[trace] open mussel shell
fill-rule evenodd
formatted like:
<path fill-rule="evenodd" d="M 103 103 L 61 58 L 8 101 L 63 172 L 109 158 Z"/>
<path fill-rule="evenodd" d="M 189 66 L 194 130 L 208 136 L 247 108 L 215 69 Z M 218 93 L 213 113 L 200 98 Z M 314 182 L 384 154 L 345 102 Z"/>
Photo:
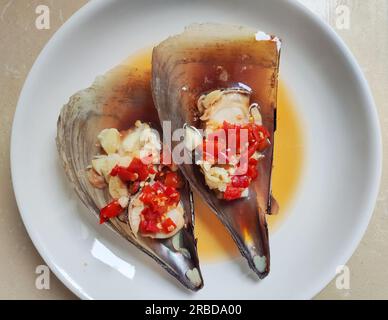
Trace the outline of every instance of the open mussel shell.
<path fill-rule="evenodd" d="M 204 93 L 217 89 L 234 88 L 239 85 L 243 89 L 249 88 L 251 92 L 251 102 L 259 104 L 264 126 L 269 130 L 271 145 L 265 152 L 265 158 L 259 163 L 259 176 L 251 185 L 248 198 L 231 201 L 220 200 L 206 185 L 202 174 L 196 165 L 188 164 L 181 165 L 181 169 L 192 187 L 196 189 L 226 226 L 242 254 L 248 261 L 249 265 L 260 278 L 264 278 L 270 270 L 270 257 L 267 225 L 265 215 L 271 212 L 271 174 L 273 154 L 274 136 L 276 125 L 276 107 L 277 83 L 280 49 L 280 40 L 276 38 L 246 27 L 216 24 L 197 24 L 187 27 L 183 33 L 166 40 L 153 49 L 152 72 L 152 88 L 155 102 L 161 121 L 171 121 L 172 130 L 181 128 L 185 125 L 201 128 L 197 106 L 198 98 Z"/>
<path fill-rule="evenodd" d="M 90 211 L 98 218 L 100 209 L 111 201 L 107 191 L 94 188 L 88 181 L 86 169 L 91 162 L 92 158 L 100 152 L 97 142 L 97 135 L 103 128 L 115 128 L 123 130 L 133 126 L 136 120 L 150 123 L 153 128 L 159 128 L 160 123 L 152 99 L 150 88 L 150 72 L 145 74 L 127 65 L 122 65 L 97 78 L 92 86 L 73 95 L 68 103 L 62 108 L 57 125 L 57 148 L 67 176 L 71 182 L 78 196 Z M 182 203 L 184 208 L 185 226 L 172 238 L 160 240 L 148 238 L 133 234 L 125 219 L 114 218 L 105 223 L 111 228 L 152 258 L 186 287 L 192 290 L 198 290 L 203 286 L 193 229 L 194 219 L 192 193 L 186 181 L 185 186 L 180 190 Z"/>

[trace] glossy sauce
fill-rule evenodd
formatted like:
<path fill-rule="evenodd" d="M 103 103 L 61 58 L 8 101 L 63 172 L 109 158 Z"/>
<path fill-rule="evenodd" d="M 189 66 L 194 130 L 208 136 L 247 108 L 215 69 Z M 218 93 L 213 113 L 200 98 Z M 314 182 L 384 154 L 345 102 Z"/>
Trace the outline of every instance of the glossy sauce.
<path fill-rule="evenodd" d="M 294 103 L 284 83 L 285 82 L 279 81 L 277 108 L 277 129 L 275 137 L 274 166 L 272 176 L 272 187 L 273 195 L 278 202 L 280 209 L 278 215 L 267 216 L 270 233 L 273 233 L 281 224 L 287 216 L 287 210 L 290 206 L 297 191 L 303 165 L 303 147 L 302 126 L 297 114 Z M 195 206 L 195 233 L 198 240 L 198 248 L 199 256 L 202 261 L 214 261 L 239 255 L 238 250 L 234 242 L 224 227 L 219 221 L 216 216 L 208 207 L 197 194 L 194 194 Z M 139 51 L 124 61 L 123 63 L 149 74 L 151 67 L 152 48 L 148 48 Z"/>

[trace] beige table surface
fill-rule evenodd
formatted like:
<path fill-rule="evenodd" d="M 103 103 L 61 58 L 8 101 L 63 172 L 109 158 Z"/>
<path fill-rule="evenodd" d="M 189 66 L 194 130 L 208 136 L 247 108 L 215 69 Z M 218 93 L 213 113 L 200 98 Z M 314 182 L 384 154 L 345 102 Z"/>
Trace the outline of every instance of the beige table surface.
<path fill-rule="evenodd" d="M 0 298 L 7 299 L 77 299 L 58 279 L 51 275 L 50 290 L 39 290 L 35 287 L 36 267 L 44 263 L 27 234 L 16 205 L 11 182 L 9 154 L 11 126 L 18 97 L 28 72 L 39 53 L 56 30 L 77 10 L 87 2 L 86 0 L 0 0 L 0 168 Z M 350 7 L 350 30 L 336 30 L 351 49 L 358 60 L 371 86 L 376 102 L 382 126 L 384 145 L 388 144 L 388 68 L 388 0 L 300 0 L 334 27 L 336 20 L 335 10 L 340 4 Z M 350 290 L 337 290 L 333 280 L 316 298 L 320 299 L 358 299 L 365 298 L 388 299 L 388 155 L 386 150 L 381 190 L 371 223 L 365 236 L 348 264 L 350 271 Z M 35 7 L 41 3 L 50 7 L 50 30 L 37 30 L 35 26 Z"/>

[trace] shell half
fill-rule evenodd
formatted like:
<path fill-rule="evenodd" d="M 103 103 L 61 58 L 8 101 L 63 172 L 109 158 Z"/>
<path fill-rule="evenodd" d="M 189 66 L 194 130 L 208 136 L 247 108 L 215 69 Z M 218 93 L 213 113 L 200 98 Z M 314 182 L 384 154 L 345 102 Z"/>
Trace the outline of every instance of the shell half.
<path fill-rule="evenodd" d="M 98 133 L 105 128 L 116 128 L 121 131 L 133 126 L 136 120 L 150 123 L 152 127 L 159 128 L 159 119 L 153 103 L 150 87 L 150 72 L 144 74 L 127 65 L 121 65 L 96 79 L 92 86 L 73 95 L 68 103 L 62 108 L 57 125 L 57 148 L 67 176 L 78 196 L 87 208 L 98 218 L 100 209 L 111 200 L 107 191 L 94 188 L 88 181 L 86 169 L 95 155 L 99 153 L 99 148 L 96 144 Z M 112 229 L 153 259 L 187 288 L 195 291 L 203 287 L 203 282 L 200 270 L 196 246 L 196 241 L 193 231 L 194 217 L 192 193 L 186 181 L 184 187 L 180 190 L 184 213 L 185 225 L 176 235 L 168 239 L 154 239 L 134 235 L 127 221 L 117 218 L 110 219 L 106 224 Z"/>
<path fill-rule="evenodd" d="M 161 121 L 171 121 L 172 131 L 188 125 L 197 128 L 201 127 L 201 115 L 198 111 L 197 103 L 202 94 L 219 89 L 242 87 L 251 90 L 251 101 L 259 104 L 263 123 L 269 131 L 271 145 L 264 153 L 265 157 L 259 164 L 259 178 L 250 186 L 248 197 L 230 202 L 218 199 L 214 193 L 206 186 L 203 176 L 196 165 L 184 164 L 180 166 L 183 173 L 189 181 L 191 186 L 196 189 L 217 215 L 230 232 L 240 251 L 247 260 L 249 265 L 260 278 L 264 278 L 270 270 L 270 256 L 266 214 L 271 212 L 271 179 L 274 139 L 274 134 L 276 127 L 276 104 L 280 46 L 280 39 L 246 27 L 216 24 L 195 24 L 186 28 L 183 33 L 166 40 L 154 48 L 152 64 L 152 86 L 155 104 Z"/>

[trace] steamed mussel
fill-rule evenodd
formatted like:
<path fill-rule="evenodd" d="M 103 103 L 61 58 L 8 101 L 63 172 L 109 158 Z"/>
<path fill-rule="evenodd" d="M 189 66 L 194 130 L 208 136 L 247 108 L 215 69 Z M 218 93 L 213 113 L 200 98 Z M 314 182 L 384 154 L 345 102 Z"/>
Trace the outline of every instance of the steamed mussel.
<path fill-rule="evenodd" d="M 76 93 L 62 109 L 58 120 L 57 131 L 57 147 L 66 173 L 80 199 L 100 220 L 159 263 L 167 271 L 188 288 L 195 291 L 203 287 L 203 282 L 200 270 L 195 239 L 193 232 L 194 218 L 192 194 L 187 181 L 181 178 L 178 168 L 172 164 L 168 166 L 160 164 L 161 140 L 156 129 L 160 131 L 159 119 L 153 104 L 150 85 L 150 73 L 140 75 L 138 70 L 127 65 L 120 65 L 103 76 L 98 77 L 91 87 Z"/>
<path fill-rule="evenodd" d="M 276 102 L 280 49 L 280 39 L 246 27 L 215 24 L 196 24 L 187 28 L 183 33 L 165 40 L 154 48 L 152 60 L 152 88 L 154 100 L 161 121 L 171 121 L 172 130 L 184 128 L 186 150 L 191 160 L 180 165 L 182 172 L 192 186 L 206 201 L 229 231 L 243 256 L 247 259 L 249 265 L 260 278 L 264 278 L 270 271 L 270 256 L 267 223 L 265 215 L 272 213 L 274 201 L 271 195 L 271 176 L 274 145 L 274 133 L 276 129 Z M 235 140 L 240 138 L 240 132 L 246 132 L 245 144 L 231 150 L 229 143 L 231 132 Z M 221 131 L 228 133 L 228 137 L 213 137 Z M 213 152 L 207 152 L 209 143 L 213 148 Z M 179 142 L 173 140 L 172 145 L 177 146 Z"/>

